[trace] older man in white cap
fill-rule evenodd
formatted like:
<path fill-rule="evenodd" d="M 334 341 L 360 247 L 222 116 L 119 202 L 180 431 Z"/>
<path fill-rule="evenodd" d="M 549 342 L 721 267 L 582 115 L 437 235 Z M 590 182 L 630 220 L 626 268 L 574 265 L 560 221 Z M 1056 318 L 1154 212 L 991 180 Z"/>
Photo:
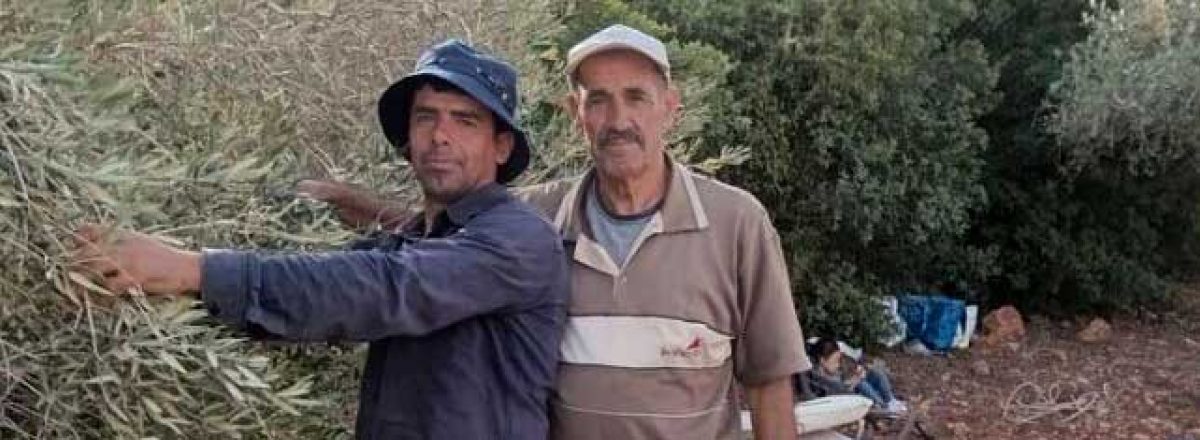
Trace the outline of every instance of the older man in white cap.
<path fill-rule="evenodd" d="M 654 37 L 620 24 L 588 37 L 569 51 L 567 73 L 572 89 L 568 106 L 578 129 L 586 136 L 595 167 L 581 176 L 524 189 L 522 196 L 544 211 L 562 234 L 571 258 L 572 290 L 557 387 L 551 406 L 551 437 L 557 439 L 739 439 L 740 384 L 748 398 L 756 438 L 795 438 L 798 434 L 793 408 L 792 375 L 812 368 L 802 350 L 803 340 L 792 300 L 786 265 L 777 234 L 763 206 L 749 193 L 693 172 L 667 155 L 665 138 L 678 116 L 680 93 L 672 86 L 670 65 L 664 45 Z M 308 186 L 320 188 L 351 222 L 393 217 L 379 200 L 332 184 L 309 181 Z"/>
<path fill-rule="evenodd" d="M 560 439 L 738 439 L 739 383 L 747 392 L 756 438 L 796 438 L 791 376 L 811 367 L 801 348 L 803 344 L 779 239 L 763 206 L 749 193 L 693 172 L 668 157 L 665 140 L 680 107 L 680 93 L 672 86 L 670 65 L 664 45 L 653 36 L 616 24 L 589 37 L 568 51 L 567 75 L 572 87 L 569 105 L 577 127 L 587 138 L 595 167 L 583 176 L 528 189 L 525 196 L 548 214 L 565 238 L 572 261 L 572 292 L 556 395 L 552 402 L 552 437 Z"/>

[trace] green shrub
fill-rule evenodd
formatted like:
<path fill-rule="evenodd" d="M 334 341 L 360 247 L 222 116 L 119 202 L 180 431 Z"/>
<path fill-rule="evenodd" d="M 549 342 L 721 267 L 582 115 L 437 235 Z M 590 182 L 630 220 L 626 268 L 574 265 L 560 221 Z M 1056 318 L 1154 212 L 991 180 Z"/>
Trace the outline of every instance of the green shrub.
<path fill-rule="evenodd" d="M 996 248 L 1000 273 L 989 280 L 988 305 L 1016 304 L 1025 311 L 1070 310 L 1050 303 L 1056 297 L 1047 287 L 1056 285 L 1046 274 L 1065 261 L 1064 252 L 1073 242 L 1063 239 L 1057 228 L 1061 225 L 1058 207 L 1070 202 L 1069 195 L 1063 191 L 1052 148 L 1054 141 L 1042 122 L 1045 115 L 1043 108 L 1050 86 L 1061 77 L 1065 51 L 1088 35 L 1081 19 L 1088 3 L 1084 0 L 1068 0 L 1050 3 L 1033 0 L 1001 0 L 986 3 L 978 17 L 958 31 L 965 37 L 978 39 L 984 44 L 990 58 L 999 64 L 1000 76 L 997 88 L 1001 103 L 980 119 L 980 125 L 988 131 L 990 145 L 986 152 L 987 168 L 985 180 L 990 203 L 986 211 L 975 219 L 970 236 L 974 244 Z"/>
<path fill-rule="evenodd" d="M 0 427 L 1 438 L 36 438 L 245 437 L 267 432 L 264 427 L 300 414 L 315 405 L 310 395 L 311 377 L 286 372 L 257 349 L 205 322 L 205 312 L 194 310 L 190 301 L 136 299 L 115 301 L 67 267 L 72 223 L 79 218 L 137 221 L 159 233 L 194 227 L 202 212 L 169 224 L 158 222 L 179 185 L 199 190 L 197 197 L 224 181 L 234 188 L 246 184 L 242 177 L 262 169 L 257 166 L 206 172 L 195 166 L 213 156 L 180 154 L 146 131 L 137 115 L 139 89 L 135 82 L 85 74 L 78 50 L 63 49 L 65 36 L 46 23 L 58 17 L 27 13 L 27 9 L 0 16 L 0 29 L 16 31 L 3 37 L 9 43 L 0 52 L 0 176 L 0 255 L 5 255 L 0 271 Z M 244 201 L 218 197 L 209 207 L 230 208 Z M 249 233 L 274 231 L 268 226 Z"/>
<path fill-rule="evenodd" d="M 1033 258 L 1015 269 L 1054 298 L 1048 302 L 1063 309 L 1106 312 L 1125 311 L 1161 300 L 1181 274 L 1193 273 L 1197 258 L 1197 202 L 1200 198 L 1200 104 L 1200 85 L 1194 73 L 1200 70 L 1200 3 L 1193 0 L 1155 0 L 1140 2 L 1118 2 L 1115 8 L 1096 6 L 1085 20 L 1091 35 L 1071 49 L 1060 80 L 1051 90 L 1047 130 L 1054 138 L 1053 155 L 1058 174 L 1058 205 L 1042 206 L 1046 213 L 1039 215 L 1051 226 L 1047 240 L 1027 241 Z"/>

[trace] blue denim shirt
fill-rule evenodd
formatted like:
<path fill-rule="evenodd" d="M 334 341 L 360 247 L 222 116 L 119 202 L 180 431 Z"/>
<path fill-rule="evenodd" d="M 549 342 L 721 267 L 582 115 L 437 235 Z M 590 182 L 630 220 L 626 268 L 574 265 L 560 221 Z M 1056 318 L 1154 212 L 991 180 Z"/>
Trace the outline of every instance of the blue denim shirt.
<path fill-rule="evenodd" d="M 205 251 L 201 295 L 213 316 L 233 326 L 259 335 L 305 341 L 358 340 L 371 342 L 359 400 L 357 435 L 359 439 L 545 439 L 547 430 L 547 399 L 554 383 L 569 285 L 567 260 L 557 232 L 530 207 L 512 197 L 503 186 L 492 185 L 461 198 L 440 215 L 427 236 L 423 222 L 412 223 L 402 234 L 380 234 L 357 243 L 348 251 L 274 256 L 241 251 Z"/>

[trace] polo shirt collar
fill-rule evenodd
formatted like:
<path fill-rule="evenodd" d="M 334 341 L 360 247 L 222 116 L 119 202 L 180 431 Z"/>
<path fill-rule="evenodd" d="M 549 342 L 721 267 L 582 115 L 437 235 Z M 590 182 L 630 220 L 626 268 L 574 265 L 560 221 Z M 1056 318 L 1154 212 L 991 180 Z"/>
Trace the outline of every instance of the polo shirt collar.
<path fill-rule="evenodd" d="M 465 225 L 471 218 L 507 200 L 511 197 L 504 186 L 496 183 L 490 183 L 485 186 L 462 197 L 447 207 L 446 212 L 450 220 L 455 224 L 459 226 Z"/>
<path fill-rule="evenodd" d="M 656 215 L 660 216 L 663 233 L 681 232 L 706 229 L 709 223 L 706 212 L 695 187 L 695 175 L 686 167 L 668 157 L 666 163 L 673 170 L 661 208 Z M 576 237 L 585 230 L 584 202 L 588 191 L 592 186 L 596 171 L 592 168 L 572 186 L 563 201 L 555 218 L 555 224 L 565 236 Z"/>
<path fill-rule="evenodd" d="M 449 228 L 457 229 L 463 226 L 475 216 L 511 198 L 505 187 L 496 183 L 491 183 L 465 195 L 449 205 L 435 220 L 434 236 L 440 235 L 441 230 Z M 425 231 L 424 215 L 418 215 L 403 229 L 408 232 L 421 234 Z"/>

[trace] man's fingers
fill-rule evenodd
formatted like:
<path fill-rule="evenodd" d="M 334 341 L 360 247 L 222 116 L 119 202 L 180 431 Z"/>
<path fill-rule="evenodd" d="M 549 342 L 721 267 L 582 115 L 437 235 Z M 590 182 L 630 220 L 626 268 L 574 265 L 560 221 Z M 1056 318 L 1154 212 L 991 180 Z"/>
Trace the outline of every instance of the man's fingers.
<path fill-rule="evenodd" d="M 104 287 L 111 292 L 119 295 L 128 294 L 131 289 L 141 292 L 139 283 L 133 278 L 123 271 L 117 271 L 114 276 L 109 276 L 104 279 Z"/>
<path fill-rule="evenodd" d="M 95 280 L 105 283 L 112 279 L 120 276 L 121 272 L 119 264 L 112 256 L 113 249 L 105 243 L 105 238 L 113 233 L 110 227 L 94 224 L 83 224 L 72 237 L 75 243 L 75 249 L 71 256 L 71 267 Z"/>
<path fill-rule="evenodd" d="M 87 223 L 80 226 L 72 237 L 77 247 L 82 247 L 88 244 L 99 245 L 104 244 L 107 238 L 112 238 L 115 242 L 119 242 L 123 235 L 112 227 L 107 225 Z"/>
<path fill-rule="evenodd" d="M 355 187 L 346 183 L 332 180 L 312 179 L 306 179 L 299 181 L 296 185 L 296 192 L 298 196 L 335 204 L 347 197 L 347 195 L 354 193 Z"/>
<path fill-rule="evenodd" d="M 87 259 L 99 255 L 105 254 L 106 249 L 104 249 L 106 236 L 110 236 L 113 230 L 109 227 L 93 224 L 84 224 L 71 236 L 75 246 L 75 255 L 76 259 Z"/>
<path fill-rule="evenodd" d="M 134 232 L 115 232 L 111 227 L 93 224 L 84 224 L 72 235 L 76 246 L 71 256 L 71 264 L 72 268 L 96 281 L 107 290 L 115 294 L 142 294 L 142 286 L 138 278 L 131 275 L 123 266 L 128 262 L 126 254 L 135 250 L 129 248 L 146 247 L 144 241 L 156 239 Z"/>
<path fill-rule="evenodd" d="M 305 179 L 298 182 L 296 186 L 296 191 L 299 196 L 322 201 L 327 201 L 332 198 L 333 193 L 330 182 L 314 179 Z"/>
<path fill-rule="evenodd" d="M 82 233 L 77 235 L 77 247 L 71 255 L 70 262 L 71 267 L 99 274 L 115 269 L 116 264 L 114 260 L 109 256 L 107 250 L 103 248 L 98 244 L 85 238 Z"/>
<path fill-rule="evenodd" d="M 93 243 L 99 241 L 107 230 L 99 225 L 89 223 L 81 226 L 76 233 L 75 238 L 77 243 L 84 242 L 91 242 Z"/>
<path fill-rule="evenodd" d="M 102 235 L 93 225 L 84 225 L 74 236 L 75 248 L 71 255 L 71 266 L 80 268 L 99 273 L 107 272 L 115 264 L 109 256 L 109 251 L 100 242 Z"/>
<path fill-rule="evenodd" d="M 100 247 L 90 242 L 83 241 L 85 242 L 78 243 L 76 247 L 70 255 L 72 264 L 85 264 L 85 263 L 102 257 L 104 253 Z"/>
<path fill-rule="evenodd" d="M 73 261 L 72 266 L 81 271 L 99 277 L 107 277 L 112 275 L 121 270 L 119 266 L 113 259 L 102 256 Z"/>

